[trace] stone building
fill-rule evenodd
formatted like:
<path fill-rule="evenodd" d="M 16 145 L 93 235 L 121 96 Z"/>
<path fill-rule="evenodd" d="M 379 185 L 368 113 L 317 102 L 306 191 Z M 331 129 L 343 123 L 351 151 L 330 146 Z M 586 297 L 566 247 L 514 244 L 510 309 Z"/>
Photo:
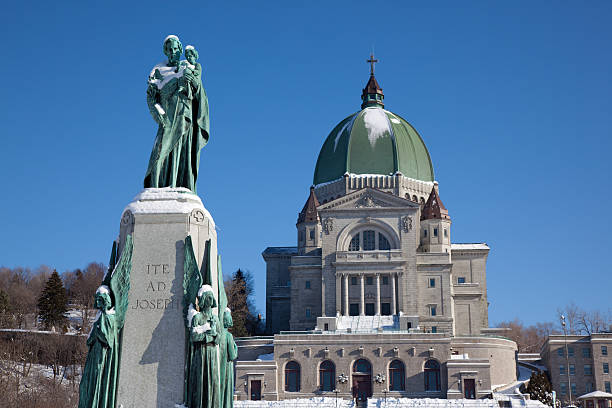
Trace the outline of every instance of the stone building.
<path fill-rule="evenodd" d="M 548 370 L 552 385 L 560 400 L 567 402 L 570 398 L 570 392 L 572 401 L 576 401 L 578 397 L 597 391 L 611 394 L 612 375 L 610 369 L 612 365 L 612 333 L 595 333 L 588 336 L 578 335 L 550 335 L 543 347 L 541 353 L 542 362 Z M 609 401 L 602 407 L 609 408 Z M 589 401 L 584 403 L 589 406 Z M 594 405 L 588 408 L 596 408 Z"/>
<path fill-rule="evenodd" d="M 236 368 L 238 399 L 279 399 L 305 397 L 329 393 L 348 398 L 355 395 L 362 399 L 373 396 L 460 398 L 482 398 L 492 394 L 493 389 L 516 381 L 516 343 L 495 335 L 500 330 L 488 328 L 486 265 L 489 248 L 485 243 L 452 243 L 451 238 L 451 215 L 443 203 L 427 147 L 418 132 L 400 116 L 384 109 L 384 95 L 372 72 L 362 94 L 361 110 L 343 119 L 331 132 L 321 148 L 307 200 L 297 219 L 297 247 L 269 247 L 262 253 L 267 265 L 266 302 L 267 331 L 275 337 L 242 344 Z"/>

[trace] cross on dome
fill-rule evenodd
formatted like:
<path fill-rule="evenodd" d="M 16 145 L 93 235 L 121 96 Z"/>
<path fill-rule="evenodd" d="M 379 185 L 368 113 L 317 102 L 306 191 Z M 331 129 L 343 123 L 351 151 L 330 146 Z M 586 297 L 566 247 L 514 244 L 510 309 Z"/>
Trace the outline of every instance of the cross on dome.
<path fill-rule="evenodd" d="M 379 62 L 379 60 L 378 59 L 374 59 L 374 55 L 375 54 L 371 53 L 370 57 L 366 62 L 370 64 L 370 75 L 374 76 L 374 68 L 375 68 L 374 64 Z"/>

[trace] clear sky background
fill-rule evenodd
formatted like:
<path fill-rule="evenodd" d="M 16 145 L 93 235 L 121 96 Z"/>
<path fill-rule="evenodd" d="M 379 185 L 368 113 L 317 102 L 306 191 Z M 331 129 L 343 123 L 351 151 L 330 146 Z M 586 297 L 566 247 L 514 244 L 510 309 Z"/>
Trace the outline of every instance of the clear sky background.
<path fill-rule="evenodd" d="M 453 242 L 485 242 L 491 246 L 487 271 L 490 324 L 517 317 L 528 323 L 556 319 L 555 309 L 571 301 L 586 309 L 608 310 L 612 304 L 611 250 L 612 56 L 612 1 L 418 2 L 315 1 L 289 7 L 286 2 L 95 2 L 9 2 L 3 4 L 0 31 L 3 41 L 0 69 L 2 79 L 1 118 L 0 264 L 8 267 L 48 265 L 61 271 L 83 267 L 91 261 L 107 262 L 123 209 L 140 190 L 156 131 L 145 101 L 146 79 L 151 67 L 163 60 L 162 41 L 169 33 L 198 48 L 211 108 L 211 140 L 202 152 L 198 192 L 217 223 L 224 271 L 246 268 L 256 277 L 257 307 L 265 313 L 265 264 L 260 253 L 268 246 L 296 245 L 295 221 L 306 199 L 319 149 L 331 129 L 342 119 L 360 108 L 360 93 L 368 78 L 367 58 L 372 48 L 381 62 L 376 66 L 377 78 L 385 93 L 386 108 L 406 118 L 420 133 L 430 151 L 441 196 L 452 217 Z"/>

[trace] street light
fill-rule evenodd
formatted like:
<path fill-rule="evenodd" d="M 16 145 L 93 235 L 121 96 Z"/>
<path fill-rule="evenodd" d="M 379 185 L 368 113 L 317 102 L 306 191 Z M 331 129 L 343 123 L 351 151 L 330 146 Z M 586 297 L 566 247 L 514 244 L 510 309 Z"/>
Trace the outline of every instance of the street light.
<path fill-rule="evenodd" d="M 339 390 L 335 389 L 333 391 L 335 394 L 335 404 L 336 408 L 338 407 L 338 391 Z"/>
<path fill-rule="evenodd" d="M 569 399 L 570 405 L 572 405 L 572 401 L 571 380 L 570 373 L 569 358 L 567 342 L 567 334 L 565 317 L 562 313 L 560 316 L 561 320 L 561 324 L 563 328 L 564 334 L 565 351 L 566 361 L 567 366 L 566 367 L 567 370 L 568 384 Z"/>

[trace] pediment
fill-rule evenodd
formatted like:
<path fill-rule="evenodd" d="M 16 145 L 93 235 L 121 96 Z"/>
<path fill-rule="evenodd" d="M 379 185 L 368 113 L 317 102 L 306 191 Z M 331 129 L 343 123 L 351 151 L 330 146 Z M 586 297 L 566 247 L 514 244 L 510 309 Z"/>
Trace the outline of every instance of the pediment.
<path fill-rule="evenodd" d="M 419 204 L 413 202 L 379 190 L 370 188 L 364 188 L 357 191 L 353 192 L 321 205 L 317 209 L 318 211 L 331 210 L 348 210 L 379 209 L 403 209 L 410 208 L 419 209 Z"/>

